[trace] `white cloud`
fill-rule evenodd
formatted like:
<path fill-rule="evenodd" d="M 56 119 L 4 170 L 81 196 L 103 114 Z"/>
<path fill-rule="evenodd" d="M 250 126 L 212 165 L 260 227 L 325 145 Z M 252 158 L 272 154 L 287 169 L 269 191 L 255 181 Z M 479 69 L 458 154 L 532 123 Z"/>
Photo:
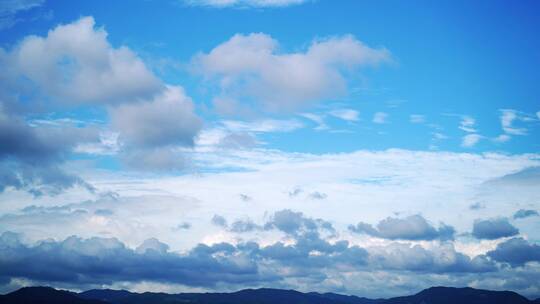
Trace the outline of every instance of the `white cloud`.
<path fill-rule="evenodd" d="M 162 84 L 145 65 L 141 59 L 127 47 L 113 48 L 107 40 L 107 32 L 102 28 L 96 28 L 94 19 L 90 17 L 84 17 L 73 23 L 58 26 L 48 32 L 46 37 L 29 36 L 22 40 L 19 45 L 0 58 L 10 77 L 15 81 L 22 76 L 28 79 L 47 94 L 65 102 L 76 103 L 90 102 L 95 103 L 115 103 L 135 100 L 142 98 L 148 98 L 162 89 Z"/>
<path fill-rule="evenodd" d="M 468 133 L 476 133 L 477 131 L 474 127 L 476 123 L 476 120 L 473 118 L 469 116 L 463 116 L 461 122 L 460 120 L 460 124 L 459 129 L 460 129 Z"/>
<path fill-rule="evenodd" d="M 307 0 L 183 0 L 186 4 L 194 6 L 202 6 L 219 8 L 234 7 L 251 7 L 255 8 L 274 7 L 285 7 L 289 6 L 302 4 L 309 1 Z"/>
<path fill-rule="evenodd" d="M 267 111 L 289 111 L 300 107 L 306 103 L 339 96 L 347 92 L 346 72 L 366 65 L 375 65 L 389 60 L 390 56 L 388 50 L 382 48 L 374 49 L 365 45 L 351 35 L 330 38 L 313 41 L 305 52 L 283 53 L 279 51 L 279 43 L 268 35 L 261 33 L 254 33 L 246 35 L 237 34 L 225 42 L 219 45 L 206 54 L 199 54 L 191 60 L 195 70 L 203 75 L 208 79 L 216 81 L 220 88 L 222 95 L 234 99 L 242 98 L 255 102 L 262 102 Z"/>
<path fill-rule="evenodd" d="M 304 127 L 303 123 L 295 119 L 286 119 L 282 120 L 272 119 L 264 119 L 260 120 L 249 121 L 231 120 L 224 120 L 216 123 L 212 126 L 202 130 L 196 139 L 195 147 L 195 151 L 202 152 L 216 151 L 224 148 L 227 149 L 252 148 L 258 145 L 266 143 L 257 139 L 257 135 L 265 133 L 286 132 L 290 132 Z"/>
<path fill-rule="evenodd" d="M 540 121 L 540 111 L 536 112 L 537 119 L 539 119 Z"/>
<path fill-rule="evenodd" d="M 290 132 L 305 126 L 299 121 L 294 119 L 286 120 L 266 119 L 264 120 L 260 120 L 249 122 L 242 121 L 228 120 L 222 121 L 223 126 L 228 130 L 237 132 L 241 131 L 246 132 Z"/>
<path fill-rule="evenodd" d="M 493 139 L 495 142 L 502 143 L 509 141 L 511 138 L 512 137 L 506 134 L 502 134 Z"/>
<path fill-rule="evenodd" d="M 329 129 L 329 126 L 325 124 L 324 117 L 321 115 L 320 115 L 312 113 L 303 113 L 299 115 L 310 120 L 316 123 L 317 123 L 317 125 L 314 129 L 319 131 L 321 130 L 325 130 Z"/>
<path fill-rule="evenodd" d="M 93 171 L 80 173 L 102 191 L 114 191 L 120 195 L 119 200 L 102 200 L 96 203 L 85 202 L 87 197 L 72 191 L 53 199 L 43 198 L 31 200 L 12 192 L 0 197 L 0 212 L 5 214 L 7 210 L 18 210 L 33 204 L 41 206 L 54 206 L 61 202 L 83 201 L 80 205 L 71 206 L 72 210 L 87 210 L 91 213 L 79 213 L 89 221 L 71 220 L 63 215 L 56 222 L 44 217 L 42 221 L 29 221 L 11 217 L 0 218 L 0 222 L 6 230 L 27 231 L 31 238 L 62 238 L 74 234 L 92 236 L 105 232 L 131 244 L 139 243 L 145 239 L 158 236 L 176 250 L 189 248 L 201 240 L 215 236 L 216 232 L 209 222 L 215 213 L 230 218 L 250 218 L 257 222 L 262 222 L 265 211 L 272 212 L 287 208 L 303 212 L 311 217 L 323 218 L 333 223 L 338 230 L 346 230 L 347 226 L 360 221 L 374 223 L 398 211 L 405 216 L 419 213 L 435 223 L 441 221 L 455 227 L 458 233 L 470 231 L 474 219 L 479 215 L 469 212 L 470 201 L 490 201 L 489 208 L 483 209 L 482 217 L 493 217 L 513 214 L 519 207 L 515 203 L 516 188 L 504 188 L 498 183 L 496 187 L 486 188 L 486 182 L 528 167 L 540 166 L 538 154 L 508 155 L 491 153 L 479 154 L 440 152 L 421 152 L 401 150 L 369 151 L 322 155 L 280 152 L 274 150 L 254 149 L 256 150 L 197 152 L 193 156 L 203 174 L 184 174 L 176 176 L 155 176 L 126 174 L 126 172 L 111 172 L 106 175 Z M 537 186 L 519 188 L 520 206 L 535 205 L 540 196 Z M 187 238 L 179 238 L 177 232 L 170 230 L 184 220 L 194 225 Z M 94 209 L 109 209 L 114 213 L 103 221 L 94 221 Z M 316 192 L 327 194 L 324 204 L 310 202 L 309 194 Z M 537 238 L 538 230 L 524 223 L 519 228 Z M 254 198 L 246 209 L 246 203 L 238 198 L 240 192 Z M 305 193 L 292 200 L 289 193 L 296 187 Z M 372 240 L 349 238 L 346 234 L 341 236 L 356 244 Z M 440 206 L 452 207 L 453 213 Z M 48 230 L 40 229 L 45 222 Z"/>
<path fill-rule="evenodd" d="M 411 116 L 410 114 L 409 121 L 412 123 L 417 123 L 415 124 L 424 123 L 425 121 L 425 116 L 423 115 L 416 114 L 412 114 Z"/>
<path fill-rule="evenodd" d="M 355 110 L 351 109 L 337 109 L 339 110 L 334 110 L 328 113 L 331 115 L 338 118 L 342 119 L 342 120 L 354 122 L 359 120 L 359 112 Z"/>
<path fill-rule="evenodd" d="M 463 137 L 462 140 L 461 146 L 464 147 L 469 148 L 475 146 L 479 141 L 482 137 L 481 135 L 473 133 L 474 134 L 468 134 Z"/>
<path fill-rule="evenodd" d="M 373 120 L 372 120 L 374 123 L 381 124 L 387 123 L 388 114 L 384 112 L 376 112 L 373 117 Z"/>
<path fill-rule="evenodd" d="M 517 128 L 513 126 L 514 121 L 519 120 L 524 120 L 524 117 L 521 117 L 517 111 L 509 109 L 504 109 L 499 111 L 501 111 L 501 125 L 505 133 L 512 135 L 526 135 L 527 133 L 527 129 L 525 128 Z"/>
<path fill-rule="evenodd" d="M 20 12 L 26 11 L 42 6 L 46 0 L 5 0 L 0 3 L 0 30 L 12 27 L 21 20 L 16 15 Z"/>

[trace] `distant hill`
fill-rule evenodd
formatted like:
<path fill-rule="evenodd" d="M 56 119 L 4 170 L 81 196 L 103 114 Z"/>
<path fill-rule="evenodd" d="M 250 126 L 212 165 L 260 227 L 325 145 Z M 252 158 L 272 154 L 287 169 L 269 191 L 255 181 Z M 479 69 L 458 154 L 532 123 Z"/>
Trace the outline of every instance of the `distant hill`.
<path fill-rule="evenodd" d="M 0 296 L 0 303 L 3 304 L 108 304 L 110 303 L 93 299 L 82 299 L 78 294 L 66 291 L 62 291 L 47 287 L 25 287 L 9 294 Z"/>
<path fill-rule="evenodd" d="M 514 292 L 508 291 L 493 291 L 476 289 L 467 287 L 466 288 L 433 287 L 424 290 L 414 295 L 389 299 L 383 303 L 388 304 L 470 304 L 522 304 L 535 303 Z"/>
<path fill-rule="evenodd" d="M 134 293 L 123 290 L 113 290 L 107 289 L 86 291 L 78 294 L 66 291 L 61 291 L 46 287 L 26 287 L 6 295 L 0 296 L 0 304 L 54 304 L 202 304 L 328 304 L 538 304 L 539 300 L 531 301 L 515 292 L 505 291 L 494 291 L 465 288 L 433 287 L 422 291 L 414 295 L 385 299 L 370 299 L 354 296 L 349 296 L 332 293 L 318 293 L 314 292 L 304 293 L 292 290 L 270 289 L 266 288 L 256 289 L 248 289 L 230 293 L 182 293 L 178 294 L 156 293 Z"/>

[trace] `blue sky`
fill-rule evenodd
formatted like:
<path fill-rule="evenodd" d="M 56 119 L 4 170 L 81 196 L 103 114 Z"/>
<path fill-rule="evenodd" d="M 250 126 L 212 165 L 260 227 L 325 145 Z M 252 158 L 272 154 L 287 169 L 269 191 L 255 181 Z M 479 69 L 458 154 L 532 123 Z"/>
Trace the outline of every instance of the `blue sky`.
<path fill-rule="evenodd" d="M 514 290 L 531 297 L 540 295 L 540 223 L 539 219 L 540 75 L 539 4 L 535 1 L 418 1 L 414 3 L 395 1 L 211 0 L 189 1 L 66 1 L 12 0 L 0 5 L 0 141 L 0 266 L 0 289 L 7 291 L 25 285 L 44 284 L 73 289 L 103 287 L 166 291 L 225 290 L 264 286 L 338 292 L 377 297 L 399 295 L 435 285 L 445 285 Z M 143 259 L 155 253 L 176 263 L 181 273 L 169 272 L 156 279 L 144 269 L 133 277 L 114 261 Z M 30 257 L 44 255 L 63 269 L 61 254 L 69 254 L 78 262 L 106 250 L 96 271 L 78 264 L 58 278 Z M 196 277 L 185 276 L 194 260 L 209 269 Z M 108 277 L 98 273 L 104 266 L 119 270 Z M 42 240 L 50 240 L 55 253 L 49 254 Z M 24 273 L 20 268 L 28 263 L 32 269 Z M 521 259 L 509 253 L 522 250 Z"/>

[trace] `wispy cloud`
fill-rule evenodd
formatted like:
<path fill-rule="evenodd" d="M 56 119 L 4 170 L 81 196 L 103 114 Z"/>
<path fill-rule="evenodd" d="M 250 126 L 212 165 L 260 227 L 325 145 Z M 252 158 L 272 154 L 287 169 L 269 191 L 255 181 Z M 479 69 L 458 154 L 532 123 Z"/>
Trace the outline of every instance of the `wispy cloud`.
<path fill-rule="evenodd" d="M 474 134 L 468 134 L 463 137 L 462 140 L 461 146 L 467 148 L 469 148 L 475 146 L 482 138 L 482 136 L 478 134 L 472 133 Z"/>
<path fill-rule="evenodd" d="M 387 123 L 387 119 L 389 115 L 387 113 L 383 112 L 376 112 L 373 117 L 372 122 L 378 124 L 382 124 Z"/>
<path fill-rule="evenodd" d="M 355 110 L 351 109 L 338 109 L 336 110 L 330 111 L 329 114 L 333 116 L 341 119 L 346 121 L 355 122 L 359 120 L 359 112 Z"/>
<path fill-rule="evenodd" d="M 310 1 L 308 0 L 183 0 L 188 5 L 195 6 L 199 6 L 219 8 L 235 7 L 242 8 L 260 8 L 283 7 L 299 5 Z"/>
<path fill-rule="evenodd" d="M 475 128 L 476 120 L 473 118 L 469 116 L 463 116 L 460 122 L 459 130 L 460 129 L 469 133 L 476 133 L 477 131 Z"/>
<path fill-rule="evenodd" d="M 518 111 L 510 109 L 504 109 L 500 110 L 501 114 L 500 118 L 503 131 L 508 134 L 513 135 L 527 135 L 527 128 L 518 128 L 513 125 L 516 120 L 522 120 L 520 121 L 528 120 L 526 116 L 520 114 Z"/>
<path fill-rule="evenodd" d="M 0 3 L 0 30 L 9 28 L 13 26 L 22 19 L 17 18 L 17 14 L 20 12 L 26 11 L 42 6 L 46 0 L 5 0 Z"/>
<path fill-rule="evenodd" d="M 418 124 L 423 123 L 426 121 L 425 117 L 426 116 L 417 114 L 413 114 L 409 116 L 409 121 L 412 123 Z"/>
<path fill-rule="evenodd" d="M 329 128 L 324 119 L 324 116 L 319 114 L 309 113 L 303 113 L 299 115 L 301 116 L 312 121 L 316 123 L 318 125 L 313 129 L 316 130 L 320 131 L 323 130 L 328 130 Z"/>

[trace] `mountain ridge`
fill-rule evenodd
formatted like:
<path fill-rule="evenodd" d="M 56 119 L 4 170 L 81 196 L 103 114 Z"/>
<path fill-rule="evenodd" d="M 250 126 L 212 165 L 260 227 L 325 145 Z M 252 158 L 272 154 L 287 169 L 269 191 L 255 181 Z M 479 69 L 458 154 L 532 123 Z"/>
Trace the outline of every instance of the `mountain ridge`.
<path fill-rule="evenodd" d="M 509 291 L 496 291 L 476 289 L 469 287 L 457 288 L 453 287 L 435 286 L 423 290 L 415 294 L 385 299 L 372 299 L 351 295 L 344 295 L 335 293 L 301 292 L 294 290 L 275 289 L 269 288 L 245 289 L 234 292 L 224 293 L 211 292 L 207 293 L 183 293 L 173 294 L 149 292 L 137 293 L 124 290 L 100 289 L 94 289 L 78 293 L 56 289 L 49 287 L 25 287 L 5 295 L 0 295 L 0 304 L 17 304 L 21 303 L 30 304 L 163 304 L 260 304 L 290 303 L 295 304 L 448 304 L 452 303 L 469 304 L 540 304 L 540 299 L 530 300 L 515 292 Z"/>

